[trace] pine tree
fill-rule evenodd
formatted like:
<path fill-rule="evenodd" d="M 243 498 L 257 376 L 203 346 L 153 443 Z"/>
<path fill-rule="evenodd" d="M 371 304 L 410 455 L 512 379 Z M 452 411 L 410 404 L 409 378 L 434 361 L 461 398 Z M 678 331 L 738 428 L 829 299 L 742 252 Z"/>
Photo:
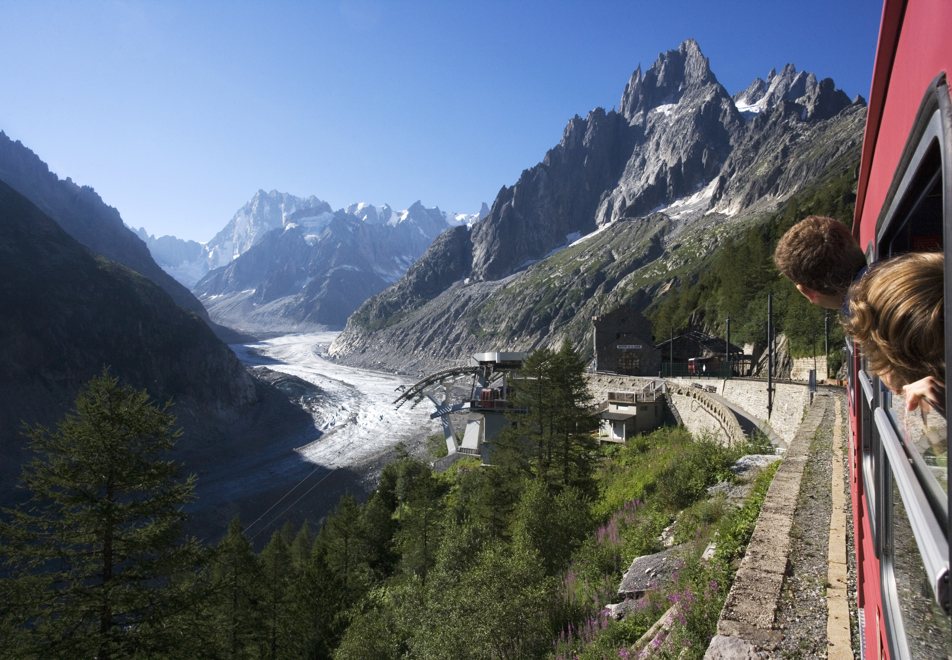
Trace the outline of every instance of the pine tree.
<path fill-rule="evenodd" d="M 400 529 L 396 536 L 396 541 L 402 557 L 402 565 L 405 572 L 414 574 L 420 577 L 422 584 L 425 588 L 427 574 L 434 564 L 439 541 L 439 534 L 443 512 L 442 497 L 437 480 L 427 466 L 423 466 L 426 471 L 416 476 L 405 491 L 404 506 L 400 521 Z"/>
<path fill-rule="evenodd" d="M 574 486 L 589 494 L 594 495 L 593 464 L 596 442 L 592 434 L 597 427 L 597 422 L 591 411 L 593 400 L 588 388 L 588 382 L 585 376 L 585 362 L 566 339 L 558 352 L 553 355 L 550 374 L 554 403 L 553 445 L 555 449 L 554 461 L 557 465 L 559 476 L 551 481 L 560 480 L 561 487 Z"/>
<path fill-rule="evenodd" d="M 367 586 L 369 569 L 366 560 L 367 555 L 362 527 L 362 509 L 354 497 L 348 493 L 341 497 L 332 515 L 328 517 L 318 536 L 317 543 L 321 548 L 325 561 L 341 585 L 341 611 L 349 608 L 362 596 Z"/>
<path fill-rule="evenodd" d="M 215 591 L 217 596 L 215 604 L 215 629 L 224 658 L 234 659 L 255 657 L 252 653 L 253 643 L 261 625 L 261 613 L 259 609 L 259 593 L 262 580 L 262 569 L 250 542 L 245 535 L 239 521 L 236 516 L 230 524 L 227 534 L 218 545 L 213 566 Z"/>
<path fill-rule="evenodd" d="M 194 540 L 182 538 L 183 506 L 193 499 L 194 476 L 182 481 L 179 465 L 166 457 L 181 432 L 173 430 L 174 418 L 163 408 L 150 403 L 148 394 L 123 386 L 106 372 L 90 381 L 77 396 L 74 411 L 58 424 L 56 432 L 40 427 L 24 430 L 36 458 L 23 469 L 23 481 L 32 497 L 15 510 L 3 510 L 7 519 L 0 523 L 3 561 L 8 577 L 0 581 L 0 618 L 5 628 L 0 648 L 12 658 L 97 658 L 103 660 L 153 654 L 172 657 L 189 655 L 182 645 L 189 643 L 187 611 L 199 608 L 193 591 L 195 570 L 203 561 L 203 553 Z"/>
<path fill-rule="evenodd" d="M 529 355 L 520 370 L 520 377 L 515 379 L 513 401 L 518 412 L 508 414 L 512 425 L 503 431 L 491 462 L 516 476 L 519 472 L 519 453 L 529 462 L 534 476 L 553 488 L 575 485 L 587 493 L 592 491 L 592 461 L 594 441 L 591 435 L 596 423 L 590 411 L 591 397 L 584 374 L 585 363 L 567 341 L 557 353 L 544 348 Z"/>
<path fill-rule="evenodd" d="M 290 548 L 285 541 L 285 534 L 277 530 L 258 558 L 262 566 L 261 607 L 264 634 L 260 636 L 261 644 L 260 657 L 276 660 L 285 656 L 291 640 L 291 608 L 290 589 L 295 577 Z"/>

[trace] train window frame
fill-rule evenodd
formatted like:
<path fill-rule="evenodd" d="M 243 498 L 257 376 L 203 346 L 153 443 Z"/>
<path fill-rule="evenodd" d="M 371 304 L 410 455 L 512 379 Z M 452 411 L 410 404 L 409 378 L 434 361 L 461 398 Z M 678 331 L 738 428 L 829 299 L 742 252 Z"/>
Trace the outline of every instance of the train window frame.
<path fill-rule="evenodd" d="M 946 507 L 937 505 L 935 489 L 913 455 L 916 450 L 906 447 L 902 425 L 890 409 L 891 395 L 875 376 L 872 380 L 872 394 L 868 390 L 861 370 L 857 377 L 862 386 L 860 415 L 866 411 L 862 403 L 868 401 L 872 406 L 873 424 L 861 418 L 864 475 L 873 545 L 880 560 L 880 576 L 887 642 L 893 659 L 911 657 L 895 580 L 893 547 L 893 482 L 897 488 L 936 601 L 947 615 L 952 611 L 949 583 L 950 549 L 949 536 L 952 496 L 946 493 Z M 950 273 L 950 258 L 944 248 L 952 243 L 952 108 L 945 73 L 934 78 L 925 93 L 884 203 L 876 222 L 874 256 L 877 261 L 914 249 L 914 238 L 911 234 L 917 220 L 926 222 L 930 233 L 937 229 L 941 235 L 946 273 Z M 946 355 L 952 345 L 952 335 L 949 306 L 945 305 Z M 952 277 L 945 277 L 944 298 L 952 301 Z M 946 411 L 950 410 L 951 392 L 946 392 Z M 943 197 L 935 204 L 935 191 Z"/>
<path fill-rule="evenodd" d="M 882 527 L 879 516 L 882 510 L 877 494 L 882 492 L 881 476 L 883 471 L 878 467 L 882 464 L 879 436 L 873 423 L 873 411 L 878 407 L 875 395 L 876 389 L 873 380 L 864 368 L 857 372 L 858 391 L 861 397 L 857 416 L 860 421 L 862 474 L 867 507 L 869 514 L 869 524 L 874 556 L 881 558 L 880 536 L 879 531 Z"/>

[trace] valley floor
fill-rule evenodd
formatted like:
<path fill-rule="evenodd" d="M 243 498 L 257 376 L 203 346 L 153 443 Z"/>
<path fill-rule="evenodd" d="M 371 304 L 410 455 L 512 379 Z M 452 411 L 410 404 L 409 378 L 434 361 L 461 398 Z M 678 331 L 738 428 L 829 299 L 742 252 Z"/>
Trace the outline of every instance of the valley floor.
<path fill-rule="evenodd" d="M 232 346 L 239 358 L 249 366 L 262 366 L 303 379 L 323 390 L 319 407 L 313 410 L 315 439 L 296 450 L 309 462 L 332 468 L 346 467 L 353 469 L 375 461 L 383 453 L 389 453 L 397 443 L 404 442 L 411 450 L 419 448 L 429 434 L 439 432 L 439 423 L 428 417 L 434 411 L 427 405 L 396 409 L 393 403 L 403 386 L 413 384 L 406 377 L 346 366 L 324 359 L 327 348 L 338 332 L 319 333 L 283 336 L 258 343 Z"/>
<path fill-rule="evenodd" d="M 394 458 L 394 448 L 402 442 L 411 454 L 424 456 L 426 436 L 439 431 L 439 423 L 428 416 L 433 412 L 431 405 L 394 407 L 393 401 L 399 394 L 398 388 L 412 383 L 407 377 L 344 366 L 322 358 L 336 332 L 282 336 L 258 343 L 230 346 L 242 361 L 250 367 L 263 367 L 307 381 L 321 390 L 306 406 L 313 422 L 302 431 L 297 429 L 288 437 L 263 440 L 257 448 L 226 456 L 198 476 L 199 506 L 215 519 L 206 521 L 211 527 L 223 529 L 236 513 L 253 536 L 265 525 L 269 530 L 280 527 L 287 520 L 298 525 L 305 517 L 315 522 L 332 509 L 345 491 L 359 497 L 375 488 L 381 469 Z M 275 431 L 282 427 L 275 419 Z"/>

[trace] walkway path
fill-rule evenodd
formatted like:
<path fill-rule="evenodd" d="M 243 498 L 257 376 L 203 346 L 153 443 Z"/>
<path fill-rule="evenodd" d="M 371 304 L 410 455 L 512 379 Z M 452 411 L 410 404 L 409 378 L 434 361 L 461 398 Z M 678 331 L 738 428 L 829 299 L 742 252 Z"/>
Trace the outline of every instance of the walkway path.
<path fill-rule="evenodd" d="M 844 467 L 842 455 L 845 404 L 842 392 L 820 393 L 806 415 L 774 479 L 763 506 L 758 523 L 718 623 L 718 632 L 705 658 L 853 658 L 850 636 L 846 531 L 850 509 L 844 490 Z"/>

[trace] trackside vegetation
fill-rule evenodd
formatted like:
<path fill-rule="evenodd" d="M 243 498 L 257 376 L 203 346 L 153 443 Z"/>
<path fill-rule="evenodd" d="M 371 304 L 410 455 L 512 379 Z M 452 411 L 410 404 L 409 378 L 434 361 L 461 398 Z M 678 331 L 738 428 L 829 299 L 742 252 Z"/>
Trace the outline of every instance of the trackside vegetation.
<path fill-rule="evenodd" d="M 27 429 L 37 459 L 24 470 L 24 484 L 33 498 L 18 509 L 4 511 L 0 525 L 0 658 L 226 658 L 263 659 L 518 658 L 583 659 L 635 657 L 647 648 L 658 658 L 702 658 L 773 472 L 762 473 L 742 507 L 709 493 L 709 486 L 734 479 L 728 467 L 752 447 L 724 447 L 708 437 L 694 438 L 682 428 L 665 427 L 621 445 L 599 446 L 594 442 L 581 359 L 566 345 L 558 351 L 536 351 L 527 362 L 528 377 L 517 383 L 516 401 L 534 401 L 536 409 L 520 413 L 519 430 L 503 437 L 489 467 L 467 459 L 436 475 L 428 463 L 402 452 L 383 471 L 376 489 L 365 502 L 346 495 L 323 520 L 275 531 L 265 546 L 257 551 L 236 518 L 216 547 L 206 546 L 182 534 L 183 506 L 191 500 L 193 483 L 167 455 L 178 434 L 166 410 L 106 374 L 90 383 L 78 397 L 75 409 L 55 430 Z M 664 550 L 662 532 L 676 544 L 676 569 L 640 598 L 627 602 L 623 621 L 611 617 L 606 606 L 619 602 L 618 586 L 632 559 Z M 717 550 L 701 557 L 713 540 Z"/>
<path fill-rule="evenodd" d="M 778 332 L 782 332 L 789 338 L 791 353 L 796 357 L 822 354 L 824 349 L 824 310 L 810 303 L 777 270 L 773 261 L 773 254 L 780 237 L 793 225 L 810 215 L 830 216 L 851 225 L 855 199 L 854 163 L 846 163 L 840 175 L 791 197 L 781 209 L 771 214 L 762 221 L 727 239 L 718 249 L 712 265 L 705 264 L 703 270 L 685 276 L 665 295 L 654 301 L 648 311 L 656 338 L 663 340 L 691 325 L 704 326 L 720 336 L 724 336 L 727 318 L 732 317 L 731 336 L 735 343 L 753 343 L 763 347 L 766 341 L 767 295 L 773 294 L 774 321 Z M 843 331 L 834 312 L 829 312 L 830 347 L 843 346 Z M 838 369 L 842 361 L 839 351 L 831 351 L 831 374 Z"/>

